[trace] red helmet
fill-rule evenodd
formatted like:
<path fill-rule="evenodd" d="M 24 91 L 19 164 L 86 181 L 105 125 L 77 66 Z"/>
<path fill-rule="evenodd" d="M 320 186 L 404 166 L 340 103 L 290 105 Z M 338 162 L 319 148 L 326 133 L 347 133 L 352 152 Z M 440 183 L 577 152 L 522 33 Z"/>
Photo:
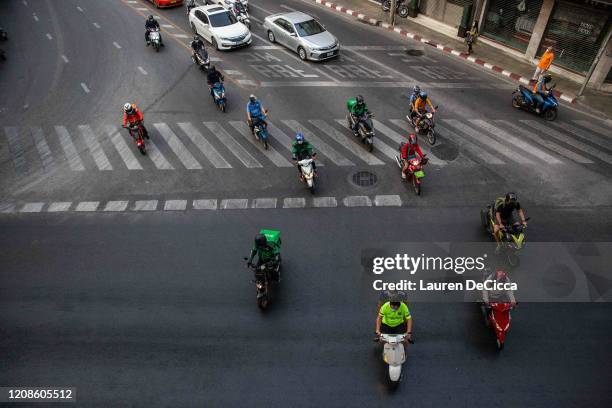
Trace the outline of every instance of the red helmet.
<path fill-rule="evenodd" d="M 409 142 L 412 146 L 413 145 L 417 144 L 417 135 L 415 133 L 411 133 L 408 137 Z"/>
<path fill-rule="evenodd" d="M 501 270 L 497 270 L 495 274 L 495 279 L 499 281 L 504 280 L 507 278 L 507 275 L 505 271 Z"/>

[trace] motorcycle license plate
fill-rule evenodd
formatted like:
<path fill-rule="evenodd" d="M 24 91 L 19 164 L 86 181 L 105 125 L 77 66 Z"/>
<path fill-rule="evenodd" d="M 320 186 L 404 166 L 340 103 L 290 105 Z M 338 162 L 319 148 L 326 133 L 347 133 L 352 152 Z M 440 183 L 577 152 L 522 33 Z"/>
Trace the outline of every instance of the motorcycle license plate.
<path fill-rule="evenodd" d="M 425 176 L 424 171 L 420 170 L 414 173 L 414 174 L 416 178 L 423 178 Z"/>

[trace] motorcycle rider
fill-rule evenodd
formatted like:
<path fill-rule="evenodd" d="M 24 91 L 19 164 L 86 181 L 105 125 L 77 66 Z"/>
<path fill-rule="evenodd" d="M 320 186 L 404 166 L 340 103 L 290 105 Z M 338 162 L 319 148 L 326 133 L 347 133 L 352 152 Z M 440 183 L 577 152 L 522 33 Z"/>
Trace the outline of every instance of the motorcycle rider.
<path fill-rule="evenodd" d="M 419 94 L 412 105 L 413 114 L 416 120 L 415 125 L 415 129 L 418 131 L 420 123 L 424 116 L 427 112 L 427 106 L 429 106 L 433 114 L 436 111 L 428 96 L 426 92 L 422 91 Z"/>
<path fill-rule="evenodd" d="M 211 94 L 214 98 L 213 90 L 213 86 L 217 83 L 223 83 L 224 81 L 224 76 L 218 71 L 214 65 L 213 65 L 208 69 L 207 74 L 207 82 Z"/>
<path fill-rule="evenodd" d="M 254 134 L 254 130 L 255 124 L 259 121 L 263 122 L 267 127 L 267 124 L 264 119 L 264 117 L 267 111 L 263 107 L 261 103 L 253 93 L 249 97 L 249 101 L 247 105 L 247 120 L 252 134 Z"/>
<path fill-rule="evenodd" d="M 514 308 L 516 305 L 516 300 L 514 294 L 512 290 L 490 290 L 483 289 L 482 291 L 483 301 L 486 307 L 490 309 L 490 303 L 505 303 L 509 301 Z M 494 280 L 498 283 L 511 283 L 511 282 L 506 272 L 502 270 L 498 270 L 493 272 L 486 277 L 485 280 Z"/>
<path fill-rule="evenodd" d="M 396 293 L 391 297 L 390 301 L 384 303 L 380 309 L 376 322 L 376 334 L 379 338 L 382 333 L 387 334 L 406 334 L 406 340 L 408 341 L 412 340 L 412 333 L 413 321 L 408 306 L 403 302 L 400 294 Z"/>
<path fill-rule="evenodd" d="M 160 26 L 156 19 L 155 19 L 153 15 L 149 15 L 145 23 L 145 36 L 146 44 L 148 47 L 151 43 L 150 38 L 150 31 L 155 30 L 160 30 Z M 160 43 L 162 46 L 164 45 L 162 40 L 161 33 L 160 34 Z"/>
<path fill-rule="evenodd" d="M 305 139 L 304 135 L 300 131 L 296 135 L 291 147 L 292 159 L 297 165 L 298 171 L 301 178 L 302 172 L 300 166 L 297 162 L 307 158 L 314 157 L 316 154 L 312 151 L 314 150 L 312 144 Z M 314 174 L 316 175 L 316 171 L 317 173 L 315 160 L 312 163 Z"/>
<path fill-rule="evenodd" d="M 204 43 L 201 38 L 197 35 L 194 35 L 193 39 L 190 44 L 191 47 L 193 51 L 195 58 L 195 54 L 197 54 L 201 55 L 200 53 L 201 51 L 205 51 L 205 47 Z"/>
<path fill-rule="evenodd" d="M 123 111 L 124 109 L 123 122 L 123 126 L 124 128 L 135 125 L 139 126 L 142 130 L 144 138 L 150 139 L 148 132 L 143 123 L 144 119 L 144 116 L 140 109 L 133 103 L 124 103 Z"/>
<path fill-rule="evenodd" d="M 413 106 L 416 100 L 421 92 L 421 89 L 419 85 L 415 85 L 413 89 L 413 93 L 410 96 L 410 107 L 409 105 L 410 113 L 410 118 L 413 119 L 416 114 L 413 109 Z"/>
<path fill-rule="evenodd" d="M 548 92 L 551 90 L 545 85 L 551 81 L 552 77 L 550 74 L 545 74 L 538 79 L 537 83 L 535 83 L 532 90 L 533 94 L 532 98 L 533 98 L 535 106 L 535 111 L 539 114 L 544 104 L 544 97 L 548 96 Z"/>
<path fill-rule="evenodd" d="M 259 267 L 264 264 L 272 261 L 276 264 L 280 259 L 280 255 L 279 250 L 281 249 L 268 242 L 266 236 L 260 233 L 255 236 L 254 243 L 250 256 L 246 265 L 250 267 L 253 265 L 253 260 L 257 254 L 257 262 L 254 266 Z M 277 275 L 271 277 L 275 280 L 278 281 L 279 276 Z M 272 268 L 273 270 L 276 268 Z"/>
<path fill-rule="evenodd" d="M 192 8 L 196 7 L 195 0 L 188 0 L 186 4 L 187 10 L 187 14 L 189 14 Z"/>
<path fill-rule="evenodd" d="M 511 225 L 513 222 L 513 215 L 514 211 L 518 212 L 522 225 L 526 226 L 527 224 L 524 211 L 517 197 L 516 193 L 512 192 L 508 192 L 504 197 L 500 197 L 496 199 L 492 210 L 494 214 L 494 218 L 495 222 L 493 226 L 493 232 L 494 238 L 497 244 L 496 251 L 497 253 L 499 251 L 501 246 L 499 234 L 500 229 L 505 229 L 507 225 Z"/>
<path fill-rule="evenodd" d="M 401 149 L 400 156 L 403 162 L 401 174 L 402 179 L 406 179 L 407 177 L 406 173 L 409 167 L 409 161 L 414 158 L 418 155 L 421 160 L 426 156 L 418 144 L 418 139 L 416 134 L 411 133 L 408 138 L 408 143 L 404 143 Z M 426 162 L 422 161 L 422 164 L 426 164 Z"/>
<path fill-rule="evenodd" d="M 363 96 L 358 95 L 354 98 L 352 98 L 347 101 L 347 106 L 350 114 L 352 118 L 353 124 L 352 130 L 357 137 L 358 133 L 358 126 L 365 114 L 369 112 L 368 108 L 364 100 Z"/>

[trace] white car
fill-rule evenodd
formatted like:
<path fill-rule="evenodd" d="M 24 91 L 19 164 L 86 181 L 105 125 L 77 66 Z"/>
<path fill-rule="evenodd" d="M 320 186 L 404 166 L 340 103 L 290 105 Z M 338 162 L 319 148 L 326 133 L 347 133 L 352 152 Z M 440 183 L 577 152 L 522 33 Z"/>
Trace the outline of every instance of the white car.
<path fill-rule="evenodd" d="M 248 0 L 201 0 L 203 1 L 207 4 L 217 4 L 222 5 L 227 8 L 229 8 L 233 3 L 238 2 L 242 3 L 242 4 L 248 11 Z"/>
<path fill-rule="evenodd" d="M 194 7 L 189 14 L 189 22 L 193 32 L 211 43 L 212 47 L 218 50 L 226 50 L 244 46 L 251 44 L 252 40 L 251 34 L 247 26 L 239 22 L 231 11 L 217 5 Z"/>

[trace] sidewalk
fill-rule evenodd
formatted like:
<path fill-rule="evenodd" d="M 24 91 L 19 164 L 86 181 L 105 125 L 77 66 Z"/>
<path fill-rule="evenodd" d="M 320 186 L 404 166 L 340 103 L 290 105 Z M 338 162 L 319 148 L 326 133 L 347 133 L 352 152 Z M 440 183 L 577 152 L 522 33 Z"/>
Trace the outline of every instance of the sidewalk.
<path fill-rule="evenodd" d="M 380 5 L 374 0 L 310 0 L 339 12 L 351 15 L 385 29 L 394 31 L 403 36 L 437 48 L 454 56 L 469 61 L 483 69 L 489 70 L 524 84 L 528 83 L 536 66 L 525 61 L 520 60 L 496 48 L 494 43 L 481 39 L 474 45 L 473 52 L 469 57 L 466 53 L 467 48 L 462 38 L 456 36 L 457 30 L 444 24 L 420 14 L 417 18 L 402 19 L 397 15 L 395 29 L 388 24 L 389 18 L 388 13 L 383 12 Z M 587 88 L 582 97 L 576 99 L 581 84 L 553 73 L 553 82 L 557 83 L 558 96 L 561 100 L 584 108 L 593 113 L 599 113 L 612 119 L 612 95 Z"/>

